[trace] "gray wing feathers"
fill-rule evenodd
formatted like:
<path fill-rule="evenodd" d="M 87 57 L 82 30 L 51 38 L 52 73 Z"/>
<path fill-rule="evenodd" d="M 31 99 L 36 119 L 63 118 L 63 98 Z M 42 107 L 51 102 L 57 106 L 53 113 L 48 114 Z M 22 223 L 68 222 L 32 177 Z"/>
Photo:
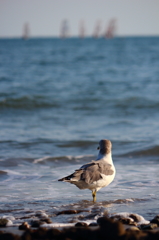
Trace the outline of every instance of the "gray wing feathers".
<path fill-rule="evenodd" d="M 83 173 L 81 176 L 81 180 L 84 180 L 87 184 L 92 183 L 95 181 L 99 180 L 101 178 L 100 173 L 98 170 L 98 165 L 92 164 L 92 166 L 87 167 L 87 168 Z"/>
<path fill-rule="evenodd" d="M 113 167 L 109 164 L 101 163 L 97 164 L 99 165 L 99 170 L 101 174 L 108 175 L 113 175 L 114 171 L 111 167 Z"/>
<path fill-rule="evenodd" d="M 102 178 L 102 175 L 100 174 L 108 175 L 112 175 L 114 172 L 111 165 L 106 163 L 100 162 L 101 163 L 91 162 L 93 163 L 87 164 L 82 166 L 81 169 L 75 171 L 71 176 L 71 181 L 80 181 L 80 180 L 84 181 L 88 184 L 93 183 L 95 181 L 97 181 Z"/>
<path fill-rule="evenodd" d="M 82 180 L 81 179 L 81 175 L 83 174 L 83 170 L 79 169 L 80 170 L 75 170 L 75 171 L 72 175 L 71 180 L 76 181 Z"/>

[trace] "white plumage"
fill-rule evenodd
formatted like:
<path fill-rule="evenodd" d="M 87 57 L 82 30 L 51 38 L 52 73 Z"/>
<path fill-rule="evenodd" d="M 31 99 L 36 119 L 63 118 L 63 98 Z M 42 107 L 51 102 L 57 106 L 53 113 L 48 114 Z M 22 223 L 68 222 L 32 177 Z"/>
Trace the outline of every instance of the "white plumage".
<path fill-rule="evenodd" d="M 58 180 L 59 181 L 69 182 L 70 183 L 75 185 L 80 189 L 88 189 L 92 191 L 93 201 L 94 203 L 96 200 L 96 192 L 100 189 L 110 184 L 113 180 L 115 176 L 115 168 L 112 159 L 112 152 L 111 154 L 112 145 L 110 141 L 105 139 L 104 139 L 99 142 L 99 153 L 97 159 L 98 160 L 93 161 L 82 166 L 72 174 L 63 178 Z"/>

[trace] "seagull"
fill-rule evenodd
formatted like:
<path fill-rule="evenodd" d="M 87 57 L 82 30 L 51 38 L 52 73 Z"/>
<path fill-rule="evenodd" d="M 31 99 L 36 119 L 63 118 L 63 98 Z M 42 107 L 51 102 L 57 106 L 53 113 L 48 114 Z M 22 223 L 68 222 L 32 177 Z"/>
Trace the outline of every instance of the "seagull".
<path fill-rule="evenodd" d="M 96 202 L 96 194 L 98 190 L 110 184 L 114 179 L 116 171 L 113 163 L 111 150 L 112 146 L 111 141 L 106 139 L 103 139 L 99 141 L 99 148 L 98 146 L 99 151 L 98 156 L 96 160 L 92 160 L 91 162 L 86 164 L 82 166 L 73 173 L 70 175 L 60 179 L 58 181 L 68 182 L 75 185 L 80 189 L 88 189 L 92 191 L 93 202 Z"/>

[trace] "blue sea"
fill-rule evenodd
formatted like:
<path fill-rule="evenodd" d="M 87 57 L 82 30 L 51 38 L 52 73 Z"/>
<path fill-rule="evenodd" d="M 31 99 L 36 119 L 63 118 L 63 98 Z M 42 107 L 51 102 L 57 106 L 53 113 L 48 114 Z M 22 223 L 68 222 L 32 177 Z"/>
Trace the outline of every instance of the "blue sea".
<path fill-rule="evenodd" d="M 110 214 L 122 212 L 138 213 L 148 220 L 159 213 L 159 67 L 159 37 L 118 37 L 113 39 L 75 38 L 62 39 L 56 38 L 34 38 L 26 40 L 18 39 L 0 39 L 0 217 L 9 216 L 13 224 L 22 222 L 23 217 L 30 219 L 36 217 L 37 212 L 41 211 L 51 217 L 53 222 L 64 222 L 73 221 L 67 217 L 55 215 L 61 209 L 86 209 L 90 211 L 97 209 L 100 216 L 105 210 Z M 97 203 L 93 204 L 90 190 L 81 190 L 70 184 L 56 181 L 67 175 L 85 163 L 96 159 L 98 143 L 102 138 L 111 140 L 113 147 L 112 151 L 114 164 L 116 168 L 116 177 L 110 185 L 100 190 L 97 194 Z"/>

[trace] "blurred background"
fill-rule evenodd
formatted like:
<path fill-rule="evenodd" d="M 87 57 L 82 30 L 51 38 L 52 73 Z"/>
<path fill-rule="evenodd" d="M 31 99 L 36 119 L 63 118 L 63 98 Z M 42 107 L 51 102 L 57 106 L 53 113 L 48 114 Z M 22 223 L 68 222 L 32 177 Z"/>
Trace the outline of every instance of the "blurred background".
<path fill-rule="evenodd" d="M 129 152 L 143 142 L 147 145 L 152 140 L 155 147 L 158 142 L 158 115 L 159 99 L 158 95 L 159 87 L 159 4 L 158 0 L 141 0 L 137 1 L 127 0 L 98 1 L 92 0 L 69 0 L 65 1 L 49 0 L 36 0 L 32 1 L 16 0 L 0 0 L 0 106 L 1 150 L 0 154 L 1 158 L 24 156 L 34 157 L 79 154 L 81 150 L 90 153 L 92 145 L 102 138 L 111 138 L 116 145 L 115 149 L 120 149 L 120 144 L 126 144 Z M 140 146 L 143 150 L 146 146 Z"/>
<path fill-rule="evenodd" d="M 158 0 L 134 0 L 98 0 L 100 1 L 92 0 L 59 0 L 36 0 L 32 1 L 18 0 L 0 0 L 0 37 L 22 37 L 26 32 L 32 37 L 58 37 L 65 33 L 65 35 L 70 37 L 99 36 L 105 36 L 109 27 L 114 28 L 117 36 L 128 36 L 159 35 L 159 18 L 158 14 L 159 10 L 159 4 Z"/>

